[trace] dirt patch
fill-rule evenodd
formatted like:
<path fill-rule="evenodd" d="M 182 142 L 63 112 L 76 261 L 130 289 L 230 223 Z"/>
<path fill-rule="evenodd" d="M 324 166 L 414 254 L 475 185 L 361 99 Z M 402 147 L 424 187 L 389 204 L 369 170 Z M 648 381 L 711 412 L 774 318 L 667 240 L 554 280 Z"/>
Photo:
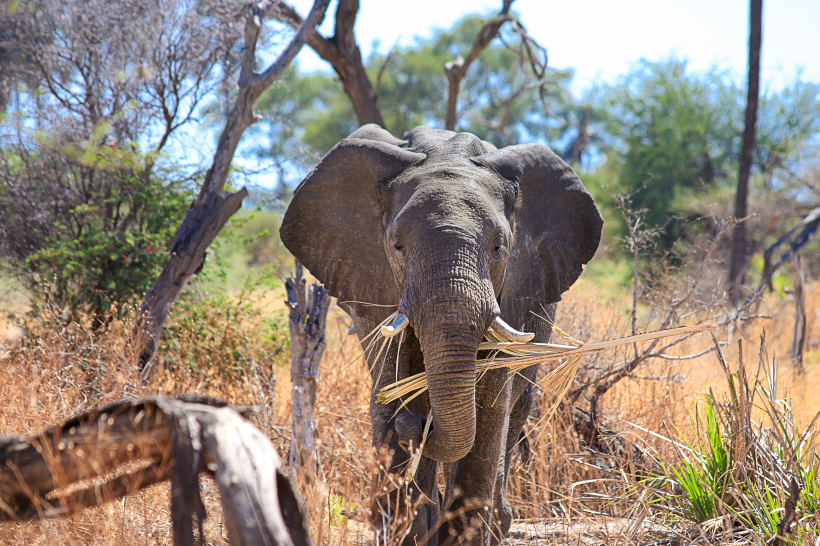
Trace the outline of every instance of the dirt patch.
<path fill-rule="evenodd" d="M 510 530 L 507 542 L 510 546 L 535 546 L 580 545 L 599 546 L 603 544 L 610 545 L 623 545 L 646 544 L 670 536 L 669 528 L 663 525 L 638 518 L 619 518 L 604 516 L 595 516 L 595 519 L 574 522 L 564 521 L 514 522 Z"/>

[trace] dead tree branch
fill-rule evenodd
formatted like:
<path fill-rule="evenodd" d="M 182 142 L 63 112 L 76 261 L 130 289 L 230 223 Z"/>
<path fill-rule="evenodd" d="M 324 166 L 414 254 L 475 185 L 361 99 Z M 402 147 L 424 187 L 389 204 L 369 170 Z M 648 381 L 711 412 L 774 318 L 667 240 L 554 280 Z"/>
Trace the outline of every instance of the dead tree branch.
<path fill-rule="evenodd" d="M 444 125 L 447 130 L 454 130 L 457 122 L 457 99 L 461 82 L 470 66 L 489 45 L 496 36 L 503 23 L 516 19 L 508 13 L 513 0 L 504 0 L 502 8 L 498 15 L 484 25 L 477 35 L 472 48 L 466 59 L 460 57 L 445 64 L 444 68 L 449 84 L 446 120 Z"/>
<path fill-rule="evenodd" d="M 797 365 L 799 370 L 804 370 L 803 362 L 807 344 L 807 326 L 805 284 L 804 264 L 801 255 L 793 252 L 791 255 L 790 265 L 793 275 L 793 297 L 795 305 L 795 317 L 793 337 L 791 352 L 792 362 Z"/>
<path fill-rule="evenodd" d="M 386 70 L 390 64 L 397 50 L 398 46 L 398 41 L 392 48 L 382 63 L 380 67 L 378 72 L 376 84 L 375 93 L 376 102 L 378 102 L 380 95 L 382 82 L 384 74 Z"/>
<path fill-rule="evenodd" d="M 171 480 L 171 514 L 175 545 L 182 546 L 205 543 L 202 526 L 206 513 L 200 496 L 198 475 L 205 471 L 214 477 L 219 487 L 231 543 L 242 545 L 312 546 L 300 503 L 286 476 L 281 473 L 278 453 L 268 438 L 235 410 L 218 401 L 197 396 L 184 399 L 148 398 L 114 403 L 76 417 L 36 435 L 0 438 L 0 521 L 24 521 L 66 515 L 125 496 L 160 481 Z M 141 465 L 137 470 L 120 470 Z M 92 479 L 96 485 L 83 484 Z"/>
<path fill-rule="evenodd" d="M 385 128 L 386 124 L 377 102 L 377 94 L 374 90 L 366 71 L 355 37 L 354 27 L 359 7 L 359 0 L 339 0 L 336 12 L 334 37 L 326 38 L 314 29 L 309 35 L 307 43 L 320 57 L 331 65 L 339 77 L 344 90 L 351 102 L 359 124 L 375 123 Z M 294 28 L 299 28 L 302 24 L 302 19 L 293 7 L 280 0 L 276 0 L 270 13 L 272 17 Z"/>
<path fill-rule="evenodd" d="M 324 16 L 329 0 L 316 0 L 308 17 L 280 56 L 260 74 L 252 71 L 256 60 L 256 48 L 262 20 L 274 4 L 271 0 L 263 0 L 254 4 L 246 18 L 244 43 L 239 80 L 239 92 L 220 138 L 212 164 L 205 177 L 199 196 L 192 204 L 178 230 L 171 248 L 171 257 L 156 283 L 145 295 L 132 336 L 131 348 L 135 348 L 143 379 L 151 372 L 150 363 L 156 350 L 162 330 L 172 306 L 193 275 L 197 274 L 203 266 L 207 248 L 231 216 L 238 210 L 248 193 L 245 188 L 235 193 L 223 193 L 232 159 L 244 130 L 258 119 L 253 112 L 253 105 L 262 93 L 281 75 Z"/>
<path fill-rule="evenodd" d="M 611 366 L 573 388 L 566 397 L 570 404 L 574 404 L 583 395 L 591 390 L 590 399 L 590 413 L 594 426 L 598 419 L 597 411 L 600 399 L 619 382 L 626 377 L 630 377 L 639 366 L 647 361 L 658 358 L 667 360 L 692 358 L 693 354 L 680 357 L 670 357 L 667 353 L 671 348 L 682 343 L 691 336 L 682 336 L 672 341 L 663 344 L 660 339 L 654 340 L 639 351 L 636 346 L 634 356 Z M 738 222 L 747 220 L 725 219 L 716 219 L 716 231 L 705 251 L 702 259 L 697 268 L 686 281 L 680 292 L 674 291 L 672 297 L 653 307 L 662 311 L 658 319 L 656 329 L 660 330 L 668 328 L 690 313 L 681 313 L 688 306 L 698 308 L 698 303 L 693 303 L 704 275 L 712 264 L 714 254 L 722 238 L 732 230 Z M 635 212 L 629 209 L 628 200 L 621 200 L 621 207 L 634 241 L 627 239 L 627 243 L 639 248 L 638 244 L 642 238 L 640 226 L 630 219 Z M 740 314 L 748 309 L 750 305 L 746 305 L 735 315 L 724 318 L 721 324 L 725 325 L 738 320 L 745 320 L 750 317 Z M 634 307 L 637 303 L 638 285 L 633 284 L 633 305 L 632 328 L 637 329 Z M 633 265 L 637 268 L 639 255 L 634 254 L 635 261 Z M 632 273 L 638 273 L 636 268 Z"/>

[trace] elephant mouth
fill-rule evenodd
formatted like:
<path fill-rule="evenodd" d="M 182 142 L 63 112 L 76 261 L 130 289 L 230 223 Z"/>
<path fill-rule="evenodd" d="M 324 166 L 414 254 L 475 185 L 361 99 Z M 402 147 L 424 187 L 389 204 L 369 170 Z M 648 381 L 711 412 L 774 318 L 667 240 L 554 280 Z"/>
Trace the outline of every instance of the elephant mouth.
<path fill-rule="evenodd" d="M 521 332 L 513 328 L 500 318 L 501 317 L 496 315 L 488 329 L 492 331 L 495 335 L 505 341 L 511 342 L 524 343 L 531 341 L 534 337 L 534 333 Z M 399 313 L 393 321 L 389 324 L 382 326 L 381 333 L 384 337 L 390 338 L 395 336 L 402 332 L 409 324 L 409 320 L 404 313 Z"/>

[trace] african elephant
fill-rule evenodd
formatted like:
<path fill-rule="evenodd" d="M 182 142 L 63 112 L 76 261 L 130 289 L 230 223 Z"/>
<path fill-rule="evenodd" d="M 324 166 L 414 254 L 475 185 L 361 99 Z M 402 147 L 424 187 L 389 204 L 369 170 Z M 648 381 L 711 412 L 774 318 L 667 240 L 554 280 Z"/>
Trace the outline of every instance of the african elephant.
<path fill-rule="evenodd" d="M 393 471 L 404 471 L 410 444 L 419 446 L 429 411 L 433 419 L 414 480 L 424 498 L 405 543 L 412 545 L 429 536 L 427 545 L 457 541 L 472 544 L 497 543 L 508 531 L 513 514 L 505 495 L 511 453 L 530 410 L 536 366 L 510 381 L 505 368 L 488 372 L 476 383 L 477 348 L 489 326 L 507 339 L 528 339 L 522 331 L 534 333 L 534 341 L 549 342 L 552 330 L 542 316 L 554 317 L 556 304 L 597 250 L 603 219 L 576 173 L 547 147 L 537 144 L 522 144 L 499 149 L 471 134 L 417 127 L 400 140 L 376 125 L 365 125 L 335 146 L 297 188 L 279 231 L 284 244 L 325 286 L 352 318 L 361 339 L 397 309 L 402 314 L 382 331 L 392 336 L 404 327 L 402 343 L 393 343 L 378 359 L 371 353 L 368 364 L 373 380 L 371 411 L 374 446 L 390 446 Z M 386 385 L 426 370 L 429 390 L 395 415 L 399 403 L 377 405 L 374 394 Z M 439 463 L 443 463 L 446 490 L 443 499 L 435 483 Z M 437 537 L 434 532 L 442 510 L 462 514 L 441 524 Z"/>

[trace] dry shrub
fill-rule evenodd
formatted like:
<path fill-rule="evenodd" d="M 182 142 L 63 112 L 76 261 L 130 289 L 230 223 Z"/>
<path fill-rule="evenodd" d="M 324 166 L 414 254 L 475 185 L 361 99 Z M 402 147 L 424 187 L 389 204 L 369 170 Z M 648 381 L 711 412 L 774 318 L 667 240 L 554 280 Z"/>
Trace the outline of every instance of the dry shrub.
<path fill-rule="evenodd" d="M 629 517 L 669 523 L 669 511 L 647 505 L 645 497 L 635 494 L 635 485 L 660 470 L 660 464 L 671 465 L 680 461 L 680 451 L 657 435 L 676 438 L 679 431 L 689 441 L 695 440 L 688 424 L 695 404 L 710 392 L 722 397 L 727 391 L 726 376 L 715 353 L 711 337 L 701 334 L 661 352 L 669 358 L 648 358 L 598 400 L 597 414 L 600 433 L 597 446 L 579 432 L 578 407 L 589 410 L 594 388 L 581 389 L 574 408 L 569 406 L 547 424 L 539 419 L 552 406 L 549 396 L 539 396 L 534 413 L 528 424 L 529 458 L 516 453 L 510 480 L 511 501 L 518 517 L 534 523 L 556 517 L 563 521 L 566 533 L 582 533 L 569 529 L 580 522 L 601 524 L 610 517 Z M 756 347 L 765 328 L 769 356 L 781 363 L 778 397 L 788 399 L 795 421 L 807 426 L 820 408 L 820 393 L 811 387 L 820 379 L 820 367 L 815 365 L 820 357 L 820 293 L 815 282 L 807 287 L 808 331 L 809 347 L 805 372 L 790 362 L 794 315 L 792 298 L 773 294 L 764 297 L 755 313 L 762 316 L 740 323 L 741 328 L 723 329 L 718 332 L 727 362 L 736 370 L 739 360 L 737 339 L 744 339 L 747 352 Z M 591 285 L 582 281 L 565 296 L 557 320 L 561 327 L 583 341 L 598 341 L 622 336 L 630 332 L 630 295 L 603 303 Z M 635 347 L 620 347 L 587 356 L 575 384 L 577 390 L 634 357 Z M 647 542 L 659 529 L 642 529 L 640 524 L 628 533 L 622 529 L 606 538 L 613 543 L 628 544 Z M 649 320 L 655 312 L 665 313 L 668 308 L 653 310 L 643 307 L 638 310 L 650 331 L 658 325 Z M 713 310 L 711 316 L 720 318 L 723 308 Z M 675 525 L 684 527 L 693 523 L 677 520 Z M 763 410 L 754 410 L 759 419 L 765 417 Z M 644 346 L 637 348 L 639 354 L 646 350 Z M 617 431 L 616 438 L 607 433 Z"/>
<path fill-rule="evenodd" d="M 255 421 L 272 439 L 286 460 L 290 430 L 290 391 L 285 313 L 281 305 L 263 306 L 259 302 L 281 301 L 284 296 L 250 290 L 232 297 L 210 297 L 199 292 L 175 309 L 157 359 L 157 370 L 147 384 L 138 384 L 136 371 L 124 365 L 122 355 L 130 330 L 129 321 L 113 321 L 105 333 L 93 337 L 82 324 L 53 321 L 31 326 L 31 336 L 0 357 L 0 433 L 30 433 L 99 404 L 125 397 L 198 392 L 239 404 L 260 406 Z M 588 543 L 637 544 L 665 533 L 666 512 L 640 503 L 630 488 L 647 473 L 647 461 L 656 456 L 667 464 L 677 464 L 680 455 L 652 434 L 685 429 L 694 403 L 712 386 L 717 394 L 724 391 L 725 378 L 712 351 L 690 360 L 647 359 L 597 401 L 600 427 L 619 432 L 617 441 L 603 435 L 600 441 L 620 444 L 622 459 L 587 449 L 588 440 L 579 434 L 569 405 L 547 422 L 538 422 L 551 406 L 549 396 L 539 396 L 532 420 L 527 424 L 529 453 L 516 449 L 510 481 L 510 500 L 519 519 L 513 528 L 512 542 L 538 534 L 540 543 Z M 322 366 L 316 412 L 318 436 L 319 480 L 303 493 L 312 533 L 318 545 L 361 544 L 372 536 L 365 519 L 374 496 L 374 472 L 379 469 L 371 446 L 369 411 L 371 381 L 354 336 L 345 335 L 350 320 L 334 307 L 328 320 L 328 343 Z M 159 485 L 117 502 L 64 519 L 0 527 L 0 544 L 168 544 L 170 540 L 168 485 Z M 742 330 L 721 331 L 727 361 L 737 362 L 735 340 L 742 336 L 755 341 L 765 326 L 770 352 L 781 361 L 781 393 L 790 395 L 795 418 L 806 424 L 820 405 L 820 392 L 812 388 L 820 379 L 817 342 L 808 347 L 806 374 L 792 373 L 789 360 L 793 315 L 792 301 L 772 295 L 764 299 L 757 313 L 770 316 L 742 323 Z M 565 297 L 559 308 L 558 325 L 581 341 L 600 341 L 630 334 L 631 294 L 604 302 L 591 284 L 581 281 Z M 209 515 L 205 532 L 211 544 L 227 543 L 215 484 L 204 477 L 201 483 Z M 590 356 L 577 382 L 587 381 L 631 357 L 634 347 Z M 820 340 L 820 294 L 815 283 L 807 285 L 808 340 Z M 670 348 L 666 354 L 677 357 L 699 353 L 711 347 L 711 339 L 700 335 Z M 577 405 L 589 410 L 589 390 L 577 396 Z M 623 462 L 637 455 L 645 459 Z M 652 314 L 644 306 L 638 313 Z"/>

